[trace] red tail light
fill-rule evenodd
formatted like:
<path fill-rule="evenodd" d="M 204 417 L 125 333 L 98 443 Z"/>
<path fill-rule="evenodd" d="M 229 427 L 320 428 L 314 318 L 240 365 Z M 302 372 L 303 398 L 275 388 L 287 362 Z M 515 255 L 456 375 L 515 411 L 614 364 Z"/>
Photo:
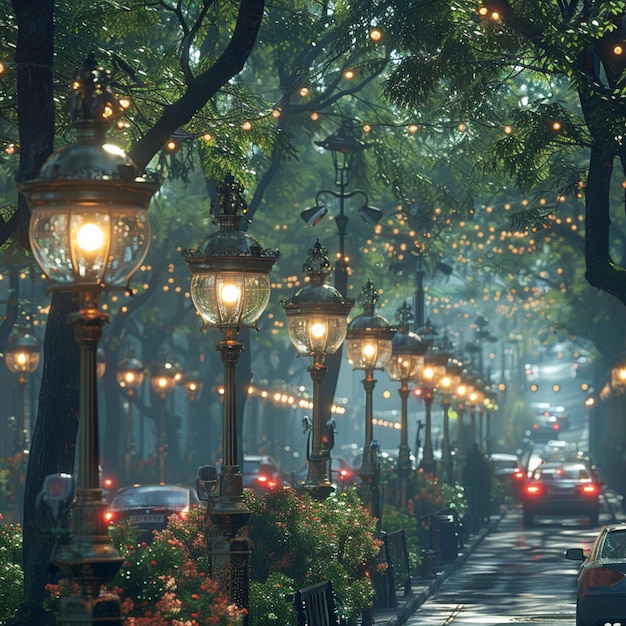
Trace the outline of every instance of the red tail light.
<path fill-rule="evenodd" d="M 602 587 L 608 587 L 613 586 L 621 582 L 626 577 L 624 573 L 609 568 L 599 567 L 600 568 L 589 569 L 586 581 L 589 588 Z"/>
<path fill-rule="evenodd" d="M 524 478 L 525 476 L 525 475 L 523 471 L 515 471 L 513 475 L 514 479 L 519 480 Z"/>
<path fill-rule="evenodd" d="M 110 511 L 106 511 L 104 514 L 104 519 L 106 524 L 110 524 L 114 522 L 114 513 Z"/>
<path fill-rule="evenodd" d="M 580 489 L 580 491 L 584 494 L 582 495 L 586 495 L 590 496 L 598 494 L 599 489 L 597 485 L 593 484 L 584 484 Z"/>
<path fill-rule="evenodd" d="M 560 425 L 557 423 L 553 423 L 552 425 L 552 429 L 556 431 L 560 430 Z"/>
<path fill-rule="evenodd" d="M 536 496 L 540 495 L 542 490 L 540 486 L 535 484 L 531 484 L 526 486 L 526 493 L 530 496 Z"/>
<path fill-rule="evenodd" d="M 264 475 L 260 475 L 257 477 L 257 481 L 261 483 L 265 483 L 268 482 L 268 477 Z"/>

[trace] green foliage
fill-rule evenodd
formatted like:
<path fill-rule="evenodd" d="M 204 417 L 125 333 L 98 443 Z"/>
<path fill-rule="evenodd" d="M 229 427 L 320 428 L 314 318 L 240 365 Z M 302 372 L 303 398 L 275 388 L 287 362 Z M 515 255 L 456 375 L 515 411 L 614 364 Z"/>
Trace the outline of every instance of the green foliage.
<path fill-rule="evenodd" d="M 23 581 L 24 577 L 21 565 L 22 559 L 22 531 L 20 525 L 5 524 L 0 527 L 0 588 L 2 592 L 0 596 L 0 624 L 5 624 L 7 619 L 15 615 L 23 599 Z"/>
<path fill-rule="evenodd" d="M 253 543 L 253 561 L 252 574 L 255 581 L 264 582 L 273 572 L 281 572 L 293 581 L 297 589 L 325 580 L 330 580 L 340 601 L 340 611 L 346 619 L 354 618 L 373 601 L 373 588 L 367 572 L 372 572 L 377 567 L 376 558 L 381 545 L 376 536 L 376 523 L 362 506 L 355 489 L 348 489 L 321 502 L 313 499 L 307 494 L 286 489 L 257 498 L 252 492 L 247 492 L 248 504 L 253 512 L 248 534 Z"/>
<path fill-rule="evenodd" d="M 249 603 L 250 605 L 249 626 L 296 626 L 296 616 L 292 597 L 295 591 L 293 581 L 282 573 L 274 572 L 263 582 L 251 582 Z"/>

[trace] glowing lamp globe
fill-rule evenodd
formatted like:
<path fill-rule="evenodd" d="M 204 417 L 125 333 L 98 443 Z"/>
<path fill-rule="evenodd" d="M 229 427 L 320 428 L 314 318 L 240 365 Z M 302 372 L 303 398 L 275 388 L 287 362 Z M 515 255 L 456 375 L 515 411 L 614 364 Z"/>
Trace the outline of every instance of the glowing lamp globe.
<path fill-rule="evenodd" d="M 37 338 L 25 331 L 21 330 L 16 330 L 9 336 L 5 353 L 5 363 L 10 372 L 17 374 L 25 374 L 34 373 L 39 365 L 40 359 L 41 343 Z"/>
<path fill-rule="evenodd" d="M 210 210 L 219 226 L 219 230 L 211 233 L 197 249 L 184 251 L 182 256 L 192 275 L 190 290 L 194 305 L 203 322 L 203 330 L 213 328 L 238 330 L 243 327 L 255 327 L 269 301 L 271 288 L 269 273 L 279 256 L 278 251 L 263 249 L 255 238 L 240 230 L 241 221 L 248 209 L 241 195 L 243 189 L 230 175 L 218 188 L 218 195 Z"/>

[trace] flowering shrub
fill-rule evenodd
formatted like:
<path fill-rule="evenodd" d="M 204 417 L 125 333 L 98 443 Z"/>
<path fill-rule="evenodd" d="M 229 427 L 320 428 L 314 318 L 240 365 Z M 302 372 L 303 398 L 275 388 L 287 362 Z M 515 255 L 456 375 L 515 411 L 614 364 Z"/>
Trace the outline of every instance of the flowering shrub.
<path fill-rule="evenodd" d="M 19 525 L 5 524 L 0 527 L 0 590 L 0 623 L 16 614 L 18 608 L 23 598 L 23 571 L 21 566 L 22 556 L 22 530 Z"/>
<path fill-rule="evenodd" d="M 255 581 L 264 582 L 273 572 L 280 572 L 293 581 L 294 587 L 298 589 L 329 579 L 338 598 L 341 615 L 348 620 L 353 619 L 372 602 L 374 592 L 369 575 L 377 566 L 376 557 L 382 544 L 376 537 L 376 522 L 362 506 L 355 489 L 350 488 L 321 502 L 313 499 L 307 494 L 287 489 L 269 493 L 257 498 L 252 492 L 246 492 L 247 503 L 253 512 L 249 528 L 249 536 L 253 543 L 252 562 L 252 576 Z"/>
<path fill-rule="evenodd" d="M 207 577 L 206 546 L 203 531 L 204 510 L 191 511 L 188 520 L 182 521 L 176 516 L 170 517 L 167 530 L 156 534 L 152 544 L 124 542 L 134 532 L 126 526 L 119 526 L 114 536 L 124 560 L 119 572 L 108 587 L 109 591 L 121 597 L 122 613 L 125 617 L 127 626 L 234 626 L 240 623 L 244 612 L 232 604 L 218 591 L 217 583 Z M 66 585 L 51 587 L 52 599 L 47 606 L 52 610 L 58 610 L 58 600 L 62 594 L 73 593 Z"/>
<path fill-rule="evenodd" d="M 249 604 L 250 611 L 249 626 L 296 626 L 296 613 L 291 597 L 295 592 L 293 581 L 283 574 L 276 572 L 269 575 L 265 582 L 252 582 L 250 587 Z"/>

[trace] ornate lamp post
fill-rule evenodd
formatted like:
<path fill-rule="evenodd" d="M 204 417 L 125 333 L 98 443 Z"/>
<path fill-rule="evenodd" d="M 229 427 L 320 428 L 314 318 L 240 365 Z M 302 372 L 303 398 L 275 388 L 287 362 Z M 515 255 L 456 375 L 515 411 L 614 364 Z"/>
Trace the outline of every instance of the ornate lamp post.
<path fill-rule="evenodd" d="M 332 445 L 332 434 L 327 431 L 332 428 L 329 418 L 324 422 L 322 399 L 322 383 L 327 367 L 324 362 L 326 355 L 333 354 L 339 349 L 346 336 L 347 330 L 347 317 L 355 301 L 343 297 L 339 291 L 326 282 L 332 270 L 326 250 L 318 240 L 311 250 L 303 267 L 308 279 L 307 284 L 288 299 L 284 299 L 281 303 L 288 318 L 288 330 L 290 338 L 299 355 L 312 357 L 312 364 L 308 369 L 313 382 L 313 407 L 312 448 L 308 455 L 308 469 L 307 476 L 302 486 L 318 499 L 325 499 L 333 490 L 330 478 L 330 452 Z"/>
<path fill-rule="evenodd" d="M 210 210 L 219 229 L 209 235 L 197 249 L 183 252 L 183 258 L 191 273 L 191 297 L 203 323 L 203 329 L 218 328 L 225 338 L 217 346 L 224 368 L 223 438 L 223 459 L 217 493 L 209 502 L 209 515 L 222 535 L 211 540 L 211 576 L 234 603 L 247 609 L 250 548 L 248 540 L 236 538 L 237 532 L 248 523 L 251 513 L 243 499 L 242 475 L 238 463 L 238 452 L 235 367 L 244 345 L 235 339 L 241 328 L 256 328 L 257 322 L 269 302 L 270 286 L 269 274 L 278 257 L 278 250 L 263 249 L 256 239 L 239 229 L 248 208 L 242 196 L 243 188 L 230 175 L 218 188 L 218 194 Z"/>
<path fill-rule="evenodd" d="M 29 429 L 26 424 L 25 395 L 27 380 L 27 374 L 35 373 L 40 361 L 41 342 L 23 327 L 19 325 L 9 336 L 5 353 L 5 363 L 10 372 L 17 375 L 18 391 L 18 428 L 16 433 L 15 446 L 15 454 L 24 454 L 28 452 L 29 444 Z"/>
<path fill-rule="evenodd" d="M 450 437 L 449 415 L 450 403 L 450 398 L 456 393 L 460 386 L 463 367 L 461 362 L 455 359 L 450 359 L 446 366 L 446 374 L 441 380 L 438 388 L 442 396 L 443 416 L 443 430 L 442 453 L 443 477 L 445 482 L 452 483 L 454 479 L 452 452 Z"/>
<path fill-rule="evenodd" d="M 408 381 L 417 381 L 424 364 L 424 356 L 426 352 L 427 346 L 417 335 L 409 330 L 413 320 L 413 311 L 411 306 L 405 302 L 400 307 L 396 313 L 396 321 L 399 328 L 392 338 L 392 355 L 386 366 L 387 371 L 391 379 L 401 383 L 399 391 L 401 402 L 401 424 L 400 443 L 398 457 L 399 503 L 401 507 L 406 506 L 407 484 L 411 471 L 410 449 L 408 443 L 408 401 L 409 391 Z"/>
<path fill-rule="evenodd" d="M 105 136 L 109 126 L 123 111 L 106 84 L 106 76 L 90 59 L 74 84 L 71 112 L 78 140 L 58 150 L 44 163 L 37 179 L 18 184 L 30 207 L 29 237 L 34 256 L 49 280 L 51 289 L 73 292 L 78 295 L 78 312 L 71 316 L 80 350 L 80 403 L 77 487 L 75 502 L 72 507 L 72 539 L 56 560 L 64 574 L 81 586 L 81 597 L 68 598 L 62 609 L 61 621 L 68 623 L 80 614 L 82 623 L 92 623 L 96 615 L 111 615 L 110 624 L 119 619 L 119 598 L 100 595 L 100 587 L 119 569 L 122 559 L 109 540 L 104 517 L 106 503 L 103 499 L 99 475 L 97 396 L 97 346 L 109 316 L 98 308 L 101 289 L 127 289 L 128 282 L 145 257 L 150 241 L 150 229 L 147 212 L 149 201 L 160 185 L 139 177 L 135 166 L 120 149 L 106 143 Z"/>
<path fill-rule="evenodd" d="M 177 370 L 173 368 L 171 363 L 162 363 L 154 365 L 150 369 L 150 385 L 153 392 L 159 397 L 160 401 L 159 421 L 157 431 L 157 457 L 159 472 L 159 483 L 165 483 L 165 475 L 167 451 L 167 442 L 165 429 L 166 407 L 166 399 L 173 390 L 177 382 Z"/>
<path fill-rule="evenodd" d="M 116 378 L 119 385 L 126 393 L 128 406 L 127 413 L 127 423 L 125 453 L 125 472 L 127 485 L 132 481 L 133 469 L 133 457 L 135 454 L 135 444 L 133 430 L 132 407 L 133 398 L 137 389 L 142 386 L 144 379 L 144 369 L 143 364 L 139 359 L 134 356 L 134 351 L 131 350 L 129 354 L 119 362 L 116 373 Z"/>
<path fill-rule="evenodd" d="M 362 288 L 357 302 L 363 309 L 363 313 L 355 317 L 349 324 L 346 340 L 347 348 L 347 358 L 354 370 L 364 370 L 365 376 L 362 382 L 365 392 L 365 439 L 359 475 L 365 486 L 365 500 L 370 514 L 380 521 L 382 514 L 378 484 L 379 465 L 376 446 L 373 440 L 373 406 L 372 397 L 376 381 L 373 376 L 374 370 L 382 370 L 390 359 L 392 351 L 392 339 L 395 331 L 390 328 L 386 319 L 373 312 L 379 296 L 372 282 L 368 280 Z"/>
<path fill-rule="evenodd" d="M 432 344 L 426 352 L 424 366 L 420 374 L 420 378 L 425 405 L 425 435 L 423 455 L 420 465 L 420 469 L 427 473 L 435 473 L 436 469 L 432 441 L 432 405 L 435 389 L 442 379 L 446 374 L 446 365 L 449 358 L 449 354 Z"/>
<path fill-rule="evenodd" d="M 188 475 L 195 476 L 195 470 L 194 465 L 196 449 L 196 439 L 194 431 L 194 413 L 196 400 L 198 395 L 202 389 L 202 384 L 199 372 L 195 371 L 191 371 L 185 377 L 183 381 L 183 387 L 187 393 L 189 404 L 188 433 L 187 453 Z"/>

